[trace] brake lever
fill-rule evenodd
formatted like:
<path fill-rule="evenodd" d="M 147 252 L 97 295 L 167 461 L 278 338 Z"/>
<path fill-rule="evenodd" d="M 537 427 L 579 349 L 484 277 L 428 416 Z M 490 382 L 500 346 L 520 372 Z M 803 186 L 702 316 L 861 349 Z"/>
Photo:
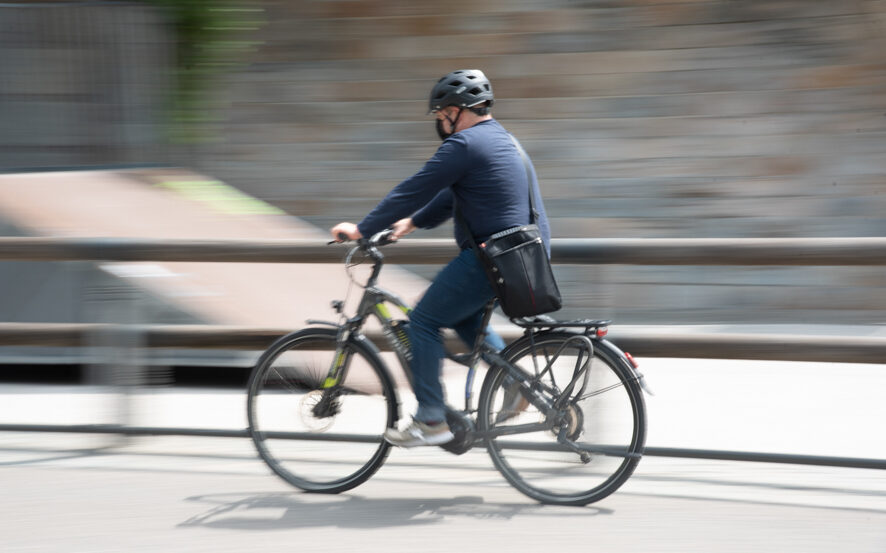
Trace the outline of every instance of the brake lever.
<path fill-rule="evenodd" d="M 394 233 L 393 229 L 387 229 L 382 231 L 375 236 L 373 241 L 374 245 L 379 246 L 383 246 L 391 244 L 396 243 L 397 239 L 393 237 Z"/>

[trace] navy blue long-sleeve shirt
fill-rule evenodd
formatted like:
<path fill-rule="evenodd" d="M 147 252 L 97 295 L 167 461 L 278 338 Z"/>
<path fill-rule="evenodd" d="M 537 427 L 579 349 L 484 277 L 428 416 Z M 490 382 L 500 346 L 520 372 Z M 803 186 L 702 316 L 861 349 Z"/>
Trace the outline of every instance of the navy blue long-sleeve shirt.
<path fill-rule="evenodd" d="M 418 173 L 398 184 L 357 226 L 363 236 L 368 237 L 390 226 L 396 221 L 411 216 L 417 228 L 434 228 L 454 215 L 454 198 L 477 243 L 483 242 L 494 233 L 530 222 L 529 192 L 527 174 L 522 158 L 505 129 L 495 119 L 489 119 L 452 135 L 444 141 L 435 154 Z M 535 170 L 529 162 L 538 217 L 536 223 L 539 227 L 545 243 L 549 248 L 550 236 L 549 226 L 536 180 Z M 455 224 L 455 239 L 462 249 L 470 248 L 470 244 L 460 225 Z"/>

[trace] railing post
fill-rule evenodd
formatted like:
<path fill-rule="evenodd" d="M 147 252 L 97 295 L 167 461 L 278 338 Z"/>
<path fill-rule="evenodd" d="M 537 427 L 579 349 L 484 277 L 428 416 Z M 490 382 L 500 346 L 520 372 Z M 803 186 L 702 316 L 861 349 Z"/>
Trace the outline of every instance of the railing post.
<path fill-rule="evenodd" d="M 87 307 L 92 321 L 99 323 L 89 335 L 88 344 L 92 351 L 86 381 L 91 384 L 107 387 L 113 398 L 113 405 L 109 406 L 113 424 L 124 428 L 134 426 L 135 420 L 133 405 L 134 396 L 146 383 L 144 356 L 146 343 L 141 313 L 144 308 L 141 292 L 131 287 L 95 282 L 86 289 Z M 127 445 L 127 439 L 121 436 L 111 446 Z"/>

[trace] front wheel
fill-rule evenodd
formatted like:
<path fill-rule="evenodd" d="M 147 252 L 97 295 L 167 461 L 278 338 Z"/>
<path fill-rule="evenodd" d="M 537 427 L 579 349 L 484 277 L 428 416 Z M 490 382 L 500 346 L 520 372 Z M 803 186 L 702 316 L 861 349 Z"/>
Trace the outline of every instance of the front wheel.
<path fill-rule="evenodd" d="M 250 375 L 247 404 L 249 432 L 261 457 L 277 475 L 298 488 L 312 492 L 337 493 L 351 489 L 364 482 L 381 467 L 391 447 L 382 437 L 385 430 L 394 426 L 398 417 L 398 405 L 392 380 L 374 346 L 364 339 L 351 337 L 341 351 L 336 351 L 336 329 L 310 328 L 280 338 L 261 357 Z M 334 366 L 342 369 L 339 378 L 330 377 L 330 369 Z"/>
<path fill-rule="evenodd" d="M 574 338 L 576 334 L 557 331 L 535 335 L 533 344 L 526 338 L 520 339 L 502 352 L 502 357 L 534 379 L 534 388 L 553 401 L 563 396 L 576 373 L 575 384 L 554 417 L 544 414 L 522 397 L 519 384 L 502 367 L 493 367 L 485 379 L 479 401 L 479 425 L 481 432 L 487 433 L 487 448 L 496 467 L 513 486 L 526 495 L 544 503 L 564 505 L 584 505 L 602 499 L 617 490 L 631 475 L 638 463 L 644 447 L 646 427 L 645 404 L 635 374 L 615 349 L 598 340 L 593 340 L 593 355 L 583 371 L 590 353 L 586 341 Z M 511 434 L 495 434 L 518 425 L 536 425 L 536 431 Z M 549 426 L 543 430 L 537 428 L 547 421 Z"/>

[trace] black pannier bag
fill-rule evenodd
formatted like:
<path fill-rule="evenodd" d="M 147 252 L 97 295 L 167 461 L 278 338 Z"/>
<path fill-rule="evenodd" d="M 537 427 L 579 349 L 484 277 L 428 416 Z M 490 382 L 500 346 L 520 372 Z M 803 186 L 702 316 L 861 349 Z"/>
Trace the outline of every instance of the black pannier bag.
<path fill-rule="evenodd" d="M 484 266 L 488 278 L 505 314 L 512 318 L 532 316 L 552 312 L 561 308 L 561 297 L 540 231 L 535 223 L 537 219 L 531 175 L 526 155 L 515 139 L 511 137 L 523 160 L 526 169 L 529 186 L 530 223 L 498 232 L 478 246 L 458 209 L 457 216 L 471 243 L 472 247 Z"/>
<path fill-rule="evenodd" d="M 500 232 L 479 246 L 480 258 L 484 265 L 491 284 L 499 299 L 502 310 L 510 317 L 519 317 L 532 316 L 555 311 L 561 308 L 561 297 L 552 270 L 545 246 L 538 228 L 534 223 Z"/>

